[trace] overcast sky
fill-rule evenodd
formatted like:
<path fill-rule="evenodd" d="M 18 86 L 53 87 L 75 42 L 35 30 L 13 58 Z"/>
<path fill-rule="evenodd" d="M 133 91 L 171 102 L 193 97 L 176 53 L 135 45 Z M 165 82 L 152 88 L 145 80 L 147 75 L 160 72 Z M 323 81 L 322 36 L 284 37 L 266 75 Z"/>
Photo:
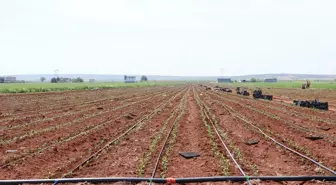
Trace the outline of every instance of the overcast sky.
<path fill-rule="evenodd" d="M 59 73 L 119 74 L 188 75 L 232 75 L 278 73 L 336 74 L 336 0 L 280 0 L 276 1 L 268 0 L 205 0 L 201 1 L 193 0 L 134 0 L 130 1 L 118 0 L 0 0 L 0 75 L 21 74 L 38 74 L 53 73 L 54 69 L 59 69 Z"/>

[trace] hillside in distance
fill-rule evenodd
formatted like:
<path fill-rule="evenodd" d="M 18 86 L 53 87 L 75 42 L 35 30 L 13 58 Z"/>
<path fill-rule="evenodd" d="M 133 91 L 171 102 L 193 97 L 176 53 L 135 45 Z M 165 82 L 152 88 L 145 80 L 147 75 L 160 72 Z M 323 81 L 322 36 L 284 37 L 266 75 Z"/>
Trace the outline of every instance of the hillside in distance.
<path fill-rule="evenodd" d="M 254 75 L 232 76 L 223 76 L 220 78 L 230 78 L 233 80 L 249 80 L 253 78 L 261 79 L 262 80 L 266 78 L 276 78 L 280 80 L 332 80 L 336 79 L 336 75 L 312 74 L 288 74 L 282 73 L 284 74 L 258 74 Z M 71 78 L 82 77 L 86 82 L 90 79 L 94 79 L 99 82 L 109 82 L 116 81 L 114 82 L 123 81 L 125 75 L 91 74 L 59 74 L 58 77 Z M 156 81 L 195 81 L 199 80 L 210 81 L 214 81 L 221 76 L 170 76 L 150 75 L 146 75 L 149 81 Z M 56 76 L 53 74 L 31 74 L 27 75 L 11 75 L 17 77 L 17 80 L 22 80 L 35 82 L 39 81 L 41 77 L 46 77 L 47 81 Z M 135 75 L 138 81 L 139 79 L 140 81 L 141 75 Z"/>

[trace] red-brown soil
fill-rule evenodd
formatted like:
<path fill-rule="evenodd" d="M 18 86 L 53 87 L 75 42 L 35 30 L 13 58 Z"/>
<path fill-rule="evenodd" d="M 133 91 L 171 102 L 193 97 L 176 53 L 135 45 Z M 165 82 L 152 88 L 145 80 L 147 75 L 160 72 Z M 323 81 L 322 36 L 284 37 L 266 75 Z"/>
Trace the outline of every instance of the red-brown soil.
<path fill-rule="evenodd" d="M 275 94 L 275 101 L 256 100 L 231 93 L 208 91 L 203 87 L 192 85 L 180 85 L 173 87 L 159 87 L 131 88 L 107 90 L 79 91 L 10 95 L 0 95 L 1 104 L 0 111 L 0 179 L 53 178 L 62 178 L 66 174 L 70 177 L 119 177 L 123 176 L 134 177 L 151 177 L 156 161 L 160 161 L 154 177 L 192 177 L 229 175 L 238 176 L 242 175 L 231 160 L 211 125 L 210 120 L 205 117 L 203 103 L 207 107 L 212 119 L 229 149 L 246 174 L 250 176 L 311 175 L 332 175 L 311 162 L 281 147 L 265 137 L 249 123 L 260 128 L 276 140 L 310 157 L 336 171 L 336 113 L 332 111 L 324 112 L 289 105 L 292 99 L 300 96 L 308 98 L 323 93 L 307 91 L 289 91 L 285 94 L 283 90 L 273 89 L 266 90 Z M 180 156 L 179 152 L 199 152 L 200 158 L 186 159 Z M 109 143 L 108 147 L 79 168 L 74 168 Z M 336 96 L 330 93 L 320 99 L 330 100 L 332 109 Z M 305 137 L 312 135 L 323 136 L 323 139 L 313 141 Z M 248 140 L 258 140 L 259 144 L 247 145 Z M 116 142 L 110 143 L 127 131 L 130 131 Z M 168 141 L 163 150 L 162 156 L 158 158 L 167 137 Z M 218 156 L 222 156 L 227 162 L 225 167 Z M 282 184 L 273 182 L 260 182 L 259 184 Z M 304 184 L 320 184 L 317 182 L 307 182 Z M 201 183 L 205 184 L 224 184 L 222 183 Z M 227 182 L 226 184 L 245 184 Z M 167 157 L 167 161 L 163 161 L 163 156 Z M 299 182 L 284 184 L 299 184 Z M 142 163 L 146 159 L 146 164 Z"/>

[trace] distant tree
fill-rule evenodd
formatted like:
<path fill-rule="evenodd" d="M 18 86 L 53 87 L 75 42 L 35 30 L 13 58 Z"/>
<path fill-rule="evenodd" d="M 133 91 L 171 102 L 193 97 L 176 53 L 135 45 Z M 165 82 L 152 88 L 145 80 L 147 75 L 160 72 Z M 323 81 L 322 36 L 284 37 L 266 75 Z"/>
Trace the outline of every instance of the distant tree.
<path fill-rule="evenodd" d="M 143 75 L 142 77 L 141 75 L 141 81 L 148 81 L 147 77 Z"/>
<path fill-rule="evenodd" d="M 336 79 L 333 80 L 336 81 Z"/>
<path fill-rule="evenodd" d="M 42 82 L 43 82 L 47 79 L 45 77 L 41 77 L 40 80 Z"/>
<path fill-rule="evenodd" d="M 239 81 L 235 80 L 233 81 L 236 83 Z"/>
<path fill-rule="evenodd" d="M 4 83 L 5 79 L 4 77 L 0 77 L 0 83 Z"/>
<path fill-rule="evenodd" d="M 85 81 L 82 79 L 83 78 L 78 77 L 71 80 L 73 81 L 71 82 L 76 83 L 81 83 Z"/>
<path fill-rule="evenodd" d="M 95 79 L 89 79 L 89 82 L 95 82 Z"/>
<path fill-rule="evenodd" d="M 257 79 L 255 78 L 251 78 L 251 82 L 257 82 Z"/>
<path fill-rule="evenodd" d="M 51 83 L 57 83 L 57 81 L 58 83 L 57 78 L 56 79 L 55 77 L 51 79 Z"/>

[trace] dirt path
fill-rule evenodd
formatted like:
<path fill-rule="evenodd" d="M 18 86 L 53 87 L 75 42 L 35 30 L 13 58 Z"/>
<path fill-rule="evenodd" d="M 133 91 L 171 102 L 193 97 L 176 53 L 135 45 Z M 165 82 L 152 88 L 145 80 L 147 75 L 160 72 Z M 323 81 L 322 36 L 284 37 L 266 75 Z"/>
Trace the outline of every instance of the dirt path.
<path fill-rule="evenodd" d="M 209 176 L 214 176 L 223 175 L 219 163 L 218 159 L 214 156 L 214 152 L 211 150 L 210 139 L 207 132 L 206 128 L 202 120 L 201 113 L 200 109 L 192 93 L 188 98 L 188 110 L 186 115 L 180 125 L 179 132 L 177 137 L 177 141 L 172 149 L 169 164 L 167 176 L 170 177 L 186 177 Z M 178 152 L 198 152 L 200 155 L 200 157 L 192 159 L 186 159 L 180 156 Z"/>

